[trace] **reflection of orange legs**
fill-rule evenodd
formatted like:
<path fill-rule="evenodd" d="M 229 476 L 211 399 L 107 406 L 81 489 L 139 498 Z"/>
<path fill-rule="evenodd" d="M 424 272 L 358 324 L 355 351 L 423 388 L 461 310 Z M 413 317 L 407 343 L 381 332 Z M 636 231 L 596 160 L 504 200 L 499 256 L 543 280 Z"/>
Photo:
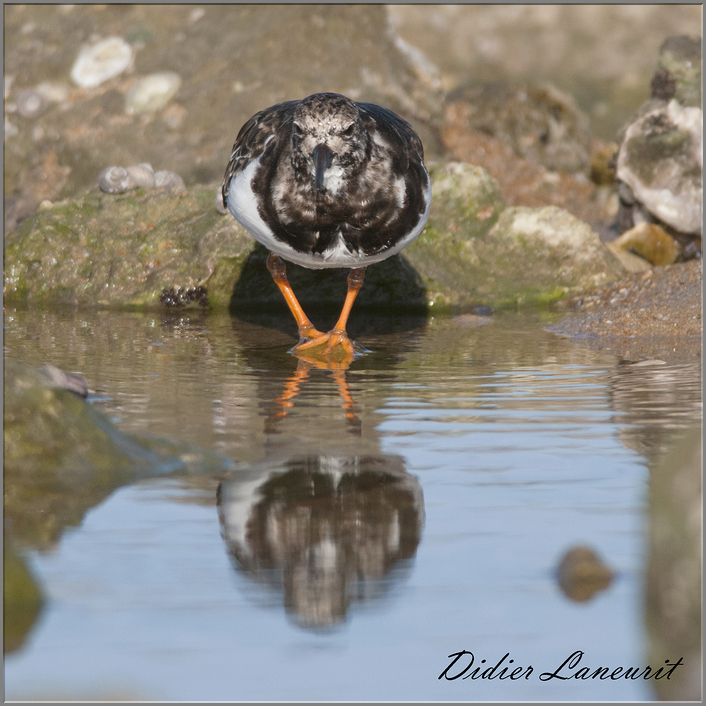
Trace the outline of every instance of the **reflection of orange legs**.
<path fill-rule="evenodd" d="M 295 347 L 294 351 L 299 352 L 325 345 L 322 354 L 323 359 L 328 359 L 336 346 L 341 345 L 345 352 L 347 361 L 353 360 L 355 351 L 352 343 L 346 333 L 346 327 L 352 306 L 363 284 L 365 268 L 357 268 L 351 270 L 347 280 L 348 288 L 346 298 L 339 318 L 333 329 L 327 333 L 316 336 L 312 336 L 310 340 L 301 343 Z"/>
<path fill-rule="evenodd" d="M 284 297 L 297 323 L 300 339 L 306 339 L 317 338 L 325 335 L 315 329 L 301 307 L 288 281 L 286 274 L 286 268 L 282 259 L 274 253 L 270 252 L 267 259 L 267 267 L 271 275 Z"/>
<path fill-rule="evenodd" d="M 347 382 L 345 378 L 345 371 L 338 369 L 340 370 L 332 370 L 332 377 L 338 383 L 339 393 L 343 401 L 342 405 L 347 420 L 355 426 L 360 427 L 360 422 L 353 411 L 354 402 Z"/>
<path fill-rule="evenodd" d="M 305 358 L 300 358 L 295 373 L 286 382 L 282 394 L 274 400 L 276 407 L 267 421 L 273 423 L 283 419 L 294 405 L 293 399 L 299 394 L 301 385 L 309 378 L 309 371 L 314 368 L 330 370 L 333 378 L 337 384 L 342 401 L 342 406 L 347 420 L 352 427 L 354 432 L 360 434 L 361 422 L 353 411 L 354 403 L 348 384 L 345 378 L 345 367 L 340 363 L 327 363 L 320 360 Z M 267 426 L 266 431 L 273 432 L 275 428 Z"/>
<path fill-rule="evenodd" d="M 270 421 L 276 421 L 286 416 L 295 403 L 291 400 L 299 394 L 301 384 L 308 379 L 310 366 L 303 361 L 299 361 L 294 375 L 286 381 L 282 395 L 274 400 L 277 406 L 275 411 L 270 417 Z"/>

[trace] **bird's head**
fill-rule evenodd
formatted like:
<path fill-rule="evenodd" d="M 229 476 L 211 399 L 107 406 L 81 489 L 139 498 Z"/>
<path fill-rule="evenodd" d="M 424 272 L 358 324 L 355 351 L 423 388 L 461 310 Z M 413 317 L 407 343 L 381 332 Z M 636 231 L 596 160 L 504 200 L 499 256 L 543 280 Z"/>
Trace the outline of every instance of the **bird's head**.
<path fill-rule="evenodd" d="M 344 96 L 331 93 L 320 93 L 307 97 L 300 102 L 293 115 L 291 142 L 293 162 L 300 169 L 305 169 L 317 190 L 325 189 L 335 193 L 345 179 L 345 174 L 355 170 L 356 166 L 365 160 L 368 135 L 355 103 Z"/>

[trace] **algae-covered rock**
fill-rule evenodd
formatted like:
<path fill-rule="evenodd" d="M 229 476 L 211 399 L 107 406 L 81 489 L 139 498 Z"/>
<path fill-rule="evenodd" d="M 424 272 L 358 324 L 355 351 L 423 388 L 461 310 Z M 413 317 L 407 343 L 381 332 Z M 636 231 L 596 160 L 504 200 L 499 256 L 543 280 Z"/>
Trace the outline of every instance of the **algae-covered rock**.
<path fill-rule="evenodd" d="M 20 230 L 7 236 L 5 248 L 5 297 L 10 300 L 23 299 L 37 303 L 66 303 L 89 306 L 135 307 L 158 306 L 164 290 L 207 287 L 210 304 L 227 306 L 235 277 L 252 245 L 252 240 L 232 217 L 225 218 L 214 209 L 215 187 L 200 187 L 183 194 L 157 190 L 138 190 L 119 195 L 103 194 L 96 187 L 79 199 L 66 201 L 41 211 L 24 222 Z"/>
<path fill-rule="evenodd" d="M 216 185 L 193 188 L 182 194 L 158 190 L 137 190 L 118 195 L 92 190 L 82 198 L 53 205 L 25 221 L 20 230 L 7 236 L 5 254 L 5 296 L 8 301 L 21 300 L 42 304 L 54 303 L 121 308 L 173 306 L 232 308 L 235 312 L 247 309 L 284 309 L 284 303 L 265 266 L 266 253 L 230 215 L 217 212 L 215 204 Z M 429 221 L 419 238 L 402 254 L 367 268 L 365 282 L 355 308 L 415 311 L 444 307 L 535 305 L 552 301 L 608 279 L 617 271 L 590 227 L 558 208 L 504 210 L 504 204 L 497 182 L 480 168 L 463 162 L 431 166 L 433 200 Z M 315 271 L 293 265 L 287 266 L 290 281 L 304 308 L 340 309 L 346 292 L 347 270 Z"/>
<path fill-rule="evenodd" d="M 5 542 L 3 561 L 3 627 L 4 649 L 5 655 L 18 650 L 22 647 L 32 627 L 35 623 L 41 611 L 43 603 L 43 597 L 35 579 L 22 557 L 17 554 L 9 544 Z"/>
<path fill-rule="evenodd" d="M 657 70 L 654 75 L 651 84 L 651 98 L 668 101 L 674 98 L 682 105 L 688 107 L 701 107 L 702 77 L 701 54 L 701 37 L 693 38 L 683 35 L 667 37 L 660 49 L 660 53 Z"/>
<path fill-rule="evenodd" d="M 600 240 L 599 235 L 586 224 L 560 208 L 550 206 L 539 209 L 520 207 L 507 209 L 489 234 L 489 240 L 493 240 L 499 253 L 500 265 L 496 268 L 498 279 L 505 277 L 498 286 L 498 296 L 508 296 L 519 305 L 533 300 L 537 303 L 555 301 L 570 294 L 584 291 L 619 278 L 624 268 Z"/>
<path fill-rule="evenodd" d="M 4 507 L 6 530 L 16 545 L 47 548 L 56 541 L 65 527 L 79 525 L 86 511 L 100 502 L 117 488 L 134 480 L 207 467 L 211 470 L 220 470 L 230 464 L 227 460 L 177 443 L 127 436 L 118 431 L 106 416 L 77 394 L 64 389 L 58 389 L 48 374 L 11 358 L 4 361 Z"/>
<path fill-rule="evenodd" d="M 410 263 L 420 273 L 430 305 L 437 307 L 466 308 L 477 305 L 504 307 L 545 304 L 558 300 L 570 292 L 580 291 L 618 276 L 622 269 L 589 226 L 562 209 L 549 207 L 539 209 L 522 207 L 504 209 L 497 183 L 480 168 L 465 164 L 450 164 L 433 173 L 434 200 L 429 221 L 421 236 L 405 251 Z"/>

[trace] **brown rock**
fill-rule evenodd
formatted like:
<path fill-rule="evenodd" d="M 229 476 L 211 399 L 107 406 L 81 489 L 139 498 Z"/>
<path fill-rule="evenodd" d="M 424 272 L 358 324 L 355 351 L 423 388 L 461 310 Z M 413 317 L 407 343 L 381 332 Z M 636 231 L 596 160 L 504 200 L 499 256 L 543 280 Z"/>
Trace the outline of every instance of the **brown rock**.
<path fill-rule="evenodd" d="M 515 154 L 531 163 L 543 166 L 549 170 L 571 173 L 588 173 L 591 145 L 591 136 L 588 130 L 588 118 L 579 110 L 571 96 L 560 91 L 550 84 L 525 83 L 515 86 L 505 82 L 500 81 L 457 89 L 447 99 L 452 102 L 461 102 L 467 105 L 467 123 L 470 128 L 495 138 L 512 147 Z"/>
<path fill-rule="evenodd" d="M 679 254 L 679 244 L 663 228 L 656 224 L 648 223 L 642 223 L 625 232 L 611 243 L 613 245 L 627 251 L 633 251 L 653 265 L 658 266 L 672 265 L 676 260 Z"/>

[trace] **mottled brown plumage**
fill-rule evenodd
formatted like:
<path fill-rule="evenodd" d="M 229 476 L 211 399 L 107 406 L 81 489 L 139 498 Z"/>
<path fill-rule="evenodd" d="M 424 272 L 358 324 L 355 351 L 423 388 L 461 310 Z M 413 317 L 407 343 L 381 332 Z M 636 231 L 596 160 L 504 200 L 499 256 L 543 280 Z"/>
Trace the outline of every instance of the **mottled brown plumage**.
<path fill-rule="evenodd" d="M 423 145 L 410 125 L 390 111 L 372 104 L 354 102 L 339 94 L 323 93 L 280 104 L 257 113 L 240 128 L 222 184 L 224 203 L 247 230 L 277 256 L 310 268 L 350 267 L 358 270 L 398 252 L 418 236 L 427 220 L 431 196 L 430 183 L 423 161 Z M 293 310 L 303 338 L 320 339 L 324 334 L 310 335 L 305 332 L 314 329 L 303 314 Z M 280 288 L 289 286 L 283 268 L 271 260 L 269 268 Z M 362 272 L 354 278 L 358 290 L 362 281 Z M 309 340 L 300 345 L 311 347 Z"/>

